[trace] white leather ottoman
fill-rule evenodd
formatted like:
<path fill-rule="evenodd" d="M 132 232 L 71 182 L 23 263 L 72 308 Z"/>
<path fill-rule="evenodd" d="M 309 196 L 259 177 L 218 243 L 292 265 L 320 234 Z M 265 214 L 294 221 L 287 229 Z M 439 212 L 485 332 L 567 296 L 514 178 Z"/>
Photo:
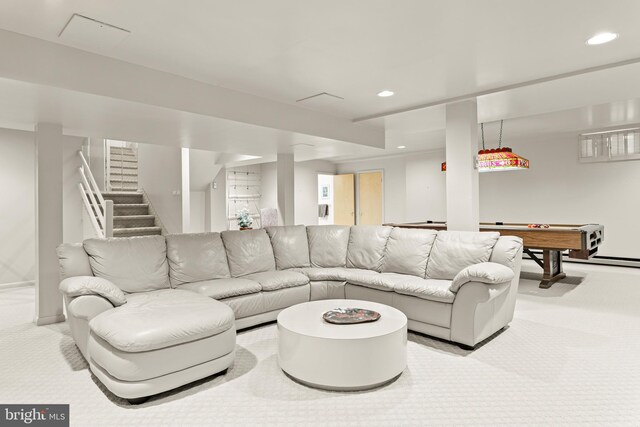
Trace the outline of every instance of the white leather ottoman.
<path fill-rule="evenodd" d="M 91 371 L 112 393 L 136 403 L 140 403 L 150 396 L 226 370 L 233 362 L 235 355 L 235 340 L 236 336 L 233 311 L 226 305 L 205 296 L 188 291 L 168 289 L 129 295 L 126 304 L 100 314 L 91 320 L 88 349 Z"/>
<path fill-rule="evenodd" d="M 278 358 L 281 369 L 292 378 L 308 386 L 333 390 L 360 390 L 378 387 L 397 378 L 406 367 L 407 319 L 405 315 L 397 309 L 378 303 L 346 299 L 314 301 L 300 304 L 284 309 L 277 317 L 278 339 Z M 323 313 L 331 309 L 353 307 L 375 310 L 381 314 L 381 318 L 376 322 L 358 324 L 338 325 L 325 322 L 322 317 Z"/>

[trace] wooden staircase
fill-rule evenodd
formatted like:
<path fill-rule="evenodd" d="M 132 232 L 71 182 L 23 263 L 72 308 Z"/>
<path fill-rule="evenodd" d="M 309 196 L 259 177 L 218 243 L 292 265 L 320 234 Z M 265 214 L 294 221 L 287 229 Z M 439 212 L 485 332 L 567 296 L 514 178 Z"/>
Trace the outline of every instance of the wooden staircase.
<path fill-rule="evenodd" d="M 156 216 L 150 209 L 150 205 L 144 194 L 138 189 L 138 162 L 136 153 L 132 148 L 109 146 L 109 191 L 101 193 L 104 199 L 113 201 L 113 237 L 124 237 L 154 235 L 162 235 L 162 228 Z"/>
<path fill-rule="evenodd" d="M 145 201 L 143 193 L 135 191 L 111 191 L 102 193 L 105 200 L 112 200 L 114 213 L 113 220 L 113 237 L 124 237 L 154 235 L 162 235 L 162 229 L 154 214 L 150 213 L 149 203 Z"/>

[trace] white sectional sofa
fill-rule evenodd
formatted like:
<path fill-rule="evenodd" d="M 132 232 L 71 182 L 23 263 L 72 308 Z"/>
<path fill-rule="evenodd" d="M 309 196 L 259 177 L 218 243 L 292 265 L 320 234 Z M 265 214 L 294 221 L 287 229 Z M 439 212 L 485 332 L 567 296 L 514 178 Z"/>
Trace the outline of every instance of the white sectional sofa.
<path fill-rule="evenodd" d="M 500 237 L 498 233 L 453 232 L 405 229 L 380 226 L 287 226 L 255 230 L 107 239 L 90 239 L 81 244 L 62 244 L 58 250 L 62 279 L 60 288 L 64 296 L 73 338 L 96 376 L 114 394 L 134 401 L 226 370 L 233 363 L 236 330 L 275 320 L 279 312 L 289 306 L 311 300 L 345 298 L 380 302 L 397 308 L 407 314 L 409 329 L 472 347 L 507 325 L 513 317 L 522 253 L 522 241 L 515 237 Z"/>

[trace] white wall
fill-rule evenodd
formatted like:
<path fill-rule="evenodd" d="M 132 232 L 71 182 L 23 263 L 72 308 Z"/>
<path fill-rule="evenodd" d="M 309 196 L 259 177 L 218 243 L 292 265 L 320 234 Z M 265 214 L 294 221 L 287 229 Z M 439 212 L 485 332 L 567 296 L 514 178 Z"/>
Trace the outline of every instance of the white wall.
<path fill-rule="evenodd" d="M 336 169 L 335 165 L 330 162 L 322 160 L 312 160 L 314 161 L 298 162 L 294 163 L 294 180 L 295 202 L 295 224 L 314 225 L 318 224 L 318 173 L 334 174 Z"/>
<path fill-rule="evenodd" d="M 577 156 L 577 134 L 562 134 L 556 136 L 509 144 L 515 152 L 530 160 L 530 170 L 524 171 L 480 174 L 480 209 L 481 221 L 497 221 L 575 224 L 597 223 L 605 226 L 605 239 L 597 255 L 640 258 L 640 228 L 637 221 L 640 210 L 640 198 L 638 190 L 640 185 L 640 161 L 579 164 Z"/>
<path fill-rule="evenodd" d="M 35 275 L 35 153 L 34 136 L 32 132 L 26 132 L 0 129 L 0 280 L 0 284 L 35 280 Z"/>
<path fill-rule="evenodd" d="M 406 157 L 406 199 L 405 222 L 416 222 L 429 220 L 446 221 L 446 173 L 441 171 L 441 163 L 445 161 L 445 151 L 440 151 L 427 154 L 419 154 Z"/>
<path fill-rule="evenodd" d="M 398 222 L 405 221 L 406 211 L 406 157 L 402 156 L 383 159 L 376 159 L 343 163 L 337 163 L 337 174 L 365 172 L 369 171 L 382 170 L 384 183 L 383 188 L 383 222 Z M 356 207 L 358 202 L 356 196 Z M 357 185 L 357 176 L 356 178 L 356 187 Z"/>
<path fill-rule="evenodd" d="M 184 232 L 194 233 L 205 232 L 205 191 L 190 191 L 190 215 L 189 230 Z"/>
<path fill-rule="evenodd" d="M 261 179 L 261 208 L 278 208 L 277 191 L 277 169 L 275 161 L 270 163 L 264 163 L 260 165 Z"/>
<path fill-rule="evenodd" d="M 226 168 L 222 168 L 214 179 L 216 189 L 210 187 L 206 190 L 208 193 L 208 199 L 210 206 L 210 231 L 222 231 L 227 229 L 228 221 L 227 223 L 226 190 Z"/>
<path fill-rule="evenodd" d="M 138 176 L 139 184 L 146 192 L 161 221 L 169 233 L 182 233 L 182 199 L 180 195 L 173 192 L 181 193 L 182 176 L 181 148 L 139 143 L 138 148 Z"/>
<path fill-rule="evenodd" d="M 104 139 L 100 138 L 88 138 L 87 140 L 88 162 L 95 179 L 99 188 L 104 191 L 105 189 L 105 155 L 106 157 Z"/>

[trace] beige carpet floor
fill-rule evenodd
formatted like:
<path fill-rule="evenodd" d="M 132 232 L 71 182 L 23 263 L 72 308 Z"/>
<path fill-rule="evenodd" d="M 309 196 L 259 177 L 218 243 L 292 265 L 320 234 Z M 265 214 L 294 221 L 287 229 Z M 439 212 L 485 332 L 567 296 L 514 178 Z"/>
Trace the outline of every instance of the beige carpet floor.
<path fill-rule="evenodd" d="M 526 261 L 521 282 L 515 318 L 510 327 L 474 351 L 464 351 L 453 345 L 421 335 L 410 334 L 408 348 L 408 368 L 397 381 L 383 388 L 366 392 L 339 393 L 311 389 L 291 381 L 278 368 L 276 354 L 276 328 L 271 324 L 238 333 L 236 362 L 227 375 L 207 379 L 155 397 L 143 405 L 133 406 L 107 392 L 91 374 L 71 338 L 67 324 L 39 327 L 33 326 L 34 288 L 0 290 L 0 403 L 70 403 L 72 426 L 255 425 L 573 425 L 640 425 L 640 269 L 635 269 L 567 264 L 568 279 L 546 291 L 537 288 L 538 267 Z"/>

